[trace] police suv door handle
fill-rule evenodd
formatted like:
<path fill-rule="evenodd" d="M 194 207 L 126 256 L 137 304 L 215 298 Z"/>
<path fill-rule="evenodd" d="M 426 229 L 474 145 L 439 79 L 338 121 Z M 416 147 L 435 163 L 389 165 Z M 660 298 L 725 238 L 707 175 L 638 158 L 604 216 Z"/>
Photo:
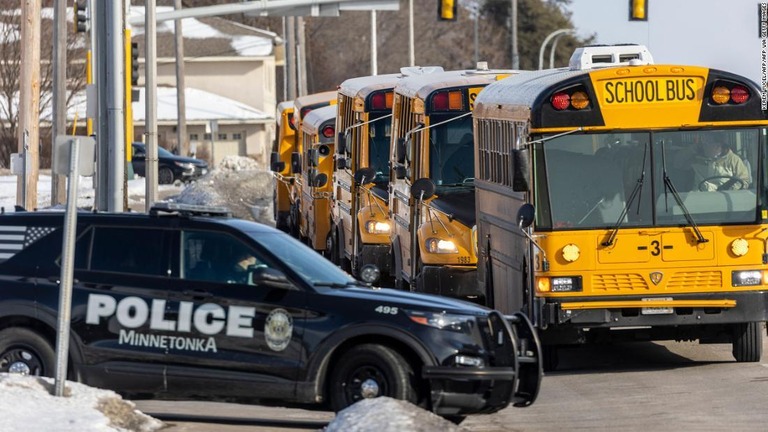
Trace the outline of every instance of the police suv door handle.
<path fill-rule="evenodd" d="M 184 297 L 185 296 L 191 297 L 196 300 L 203 300 L 209 298 L 213 296 L 213 294 L 207 291 L 197 290 L 187 290 L 183 291 L 183 293 Z"/>

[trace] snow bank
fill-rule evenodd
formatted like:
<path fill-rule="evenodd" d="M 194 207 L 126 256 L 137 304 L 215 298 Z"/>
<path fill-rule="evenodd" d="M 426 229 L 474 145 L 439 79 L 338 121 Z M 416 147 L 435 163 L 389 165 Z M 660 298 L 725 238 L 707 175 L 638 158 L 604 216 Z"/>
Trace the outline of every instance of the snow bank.
<path fill-rule="evenodd" d="M 227 156 L 213 169 L 203 177 L 188 186 L 178 195 L 171 199 L 176 202 L 201 205 L 222 206 L 229 208 L 232 212 L 234 217 L 251 220 L 274 226 L 273 213 L 272 209 L 273 203 L 274 178 L 272 172 L 263 170 L 256 161 L 248 157 L 234 156 Z"/>
<path fill-rule="evenodd" d="M 331 423 L 325 428 L 325 432 L 399 432 L 403 431 L 416 432 L 463 432 L 468 431 L 431 412 L 419 408 L 407 402 L 387 397 L 379 397 L 372 399 L 365 399 L 339 412 Z"/>
<path fill-rule="evenodd" d="M 165 427 L 163 423 L 138 411 L 132 402 L 126 401 L 112 391 L 96 389 L 79 383 L 66 382 L 64 396 L 60 397 L 53 396 L 54 380 L 50 378 L 31 377 L 13 374 L 0 374 L 0 406 L 6 407 L 0 417 L 0 430 L 7 431 L 105 432 L 112 431 L 151 432 Z"/>

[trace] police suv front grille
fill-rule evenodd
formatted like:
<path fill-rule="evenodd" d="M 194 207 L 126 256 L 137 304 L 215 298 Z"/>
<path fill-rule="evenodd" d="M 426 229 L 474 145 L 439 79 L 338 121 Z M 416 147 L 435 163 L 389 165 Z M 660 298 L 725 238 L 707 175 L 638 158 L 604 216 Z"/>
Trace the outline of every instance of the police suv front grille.
<path fill-rule="evenodd" d="M 646 282 L 640 274 L 597 274 L 592 276 L 591 285 L 592 291 L 599 291 L 619 293 L 624 292 L 630 292 L 647 291 L 649 288 Z"/>
<path fill-rule="evenodd" d="M 666 287 L 669 290 L 687 290 L 716 289 L 720 289 L 723 287 L 722 278 L 722 273 L 718 271 L 691 271 L 687 272 L 678 272 L 672 275 Z"/>

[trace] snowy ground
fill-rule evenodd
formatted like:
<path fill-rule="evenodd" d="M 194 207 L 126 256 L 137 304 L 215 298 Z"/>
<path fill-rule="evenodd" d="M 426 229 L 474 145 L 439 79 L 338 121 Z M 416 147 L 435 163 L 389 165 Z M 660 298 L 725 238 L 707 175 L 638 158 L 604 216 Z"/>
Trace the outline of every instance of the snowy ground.
<path fill-rule="evenodd" d="M 68 382 L 66 397 L 53 397 L 53 380 L 0 374 L 0 418 L 0 431 L 110 432 L 115 431 L 149 432 L 162 428 L 162 423 L 135 410 L 133 404 L 111 391 L 96 389 L 81 384 Z M 178 202 L 192 204 L 226 206 L 238 217 L 273 225 L 272 202 L 273 179 L 271 173 L 256 169 L 255 162 L 247 158 L 229 157 L 207 175 L 196 182 L 186 185 L 179 184 L 159 186 L 159 196 Z M 403 431 L 438 432 L 453 432 L 465 430 L 437 416 L 408 403 L 388 398 L 379 398 L 363 401 L 340 412 L 325 430 L 329 432 L 399 432 Z M 12 212 L 16 201 L 16 176 L 0 174 L 0 206 L 7 212 Z M 136 211 L 144 211 L 145 183 L 143 177 L 129 180 L 127 192 L 129 206 Z M 78 208 L 89 208 L 93 206 L 94 190 L 91 178 L 80 178 Z M 42 209 L 50 206 L 51 174 L 40 174 L 38 189 L 38 208 Z"/>

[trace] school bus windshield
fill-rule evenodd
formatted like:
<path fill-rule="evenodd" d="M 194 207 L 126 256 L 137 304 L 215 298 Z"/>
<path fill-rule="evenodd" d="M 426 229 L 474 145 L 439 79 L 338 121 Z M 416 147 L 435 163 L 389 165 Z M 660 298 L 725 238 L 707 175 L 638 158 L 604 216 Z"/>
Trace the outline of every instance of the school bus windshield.
<path fill-rule="evenodd" d="M 429 165 L 430 179 L 438 186 L 471 185 L 474 178 L 473 128 L 471 116 L 467 116 L 447 122 L 429 129 Z M 434 124 L 447 120 L 453 116 L 433 115 L 431 120 Z"/>
<path fill-rule="evenodd" d="M 387 183 L 389 180 L 389 171 L 388 167 L 389 159 L 389 150 L 391 135 L 391 122 L 388 117 L 384 119 L 372 121 L 369 127 L 369 157 L 368 166 L 374 169 L 376 173 L 375 183 Z M 388 115 L 386 113 L 374 116 L 377 118 Z"/>
<path fill-rule="evenodd" d="M 615 227 L 686 226 L 693 223 L 705 225 L 756 223 L 758 219 L 756 184 L 763 181 L 757 175 L 760 140 L 765 134 L 764 128 L 717 130 L 641 132 L 565 135 L 537 144 L 535 150 L 537 197 L 537 227 L 557 230 L 607 228 Z"/>

